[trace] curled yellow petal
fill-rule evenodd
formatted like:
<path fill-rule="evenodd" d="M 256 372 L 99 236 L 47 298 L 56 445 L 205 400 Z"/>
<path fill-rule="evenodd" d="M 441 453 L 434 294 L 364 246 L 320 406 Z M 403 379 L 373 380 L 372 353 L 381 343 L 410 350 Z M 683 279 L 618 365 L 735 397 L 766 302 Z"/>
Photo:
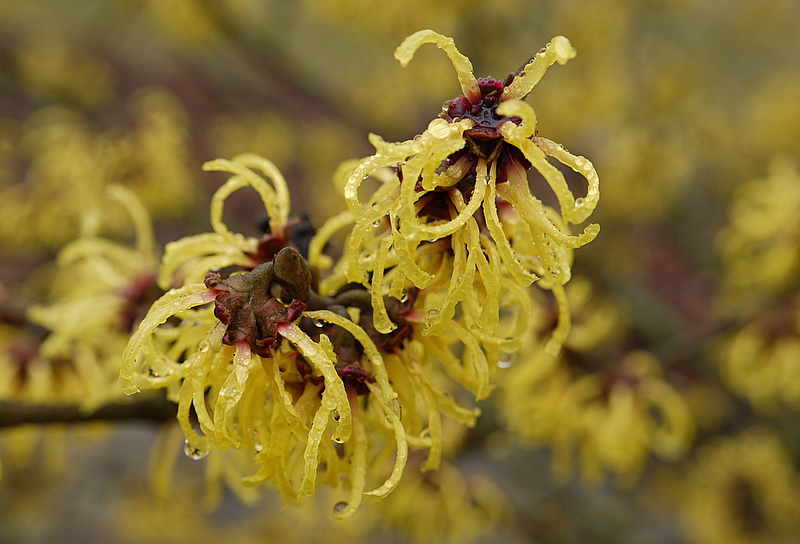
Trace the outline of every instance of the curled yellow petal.
<path fill-rule="evenodd" d="M 346 442 L 350 438 L 352 427 L 352 414 L 344 385 L 335 368 L 335 363 L 322 345 L 314 342 L 294 323 L 282 323 L 277 327 L 277 331 L 294 345 L 307 360 L 322 374 L 325 384 L 325 393 L 331 395 L 331 399 L 326 406 L 328 411 L 327 418 L 335 408 L 338 412 L 339 421 L 333 439 L 338 442 Z M 326 339 L 325 335 L 321 336 Z"/>
<path fill-rule="evenodd" d="M 120 369 L 120 382 L 123 392 L 128 395 L 140 392 L 135 383 L 135 364 L 140 351 L 145 340 L 156 328 L 164 323 L 172 316 L 184 310 L 210 302 L 216 296 L 201 284 L 190 284 L 180 288 L 169 291 L 154 303 L 130 340 L 123 354 Z"/>
<path fill-rule="evenodd" d="M 562 36 L 557 36 L 526 65 L 509 86 L 505 88 L 500 100 L 521 99 L 528 95 L 544 75 L 547 69 L 553 64 L 557 62 L 562 65 L 576 56 L 576 52 L 568 39 Z"/>
<path fill-rule="evenodd" d="M 452 38 L 441 35 L 431 30 L 421 30 L 406 38 L 394 53 L 395 58 L 405 67 L 410 61 L 419 47 L 426 43 L 432 43 L 443 49 L 450 59 L 456 71 L 459 82 L 465 97 L 474 102 L 480 98 L 480 91 L 476 80 L 472 72 L 473 67 L 469 59 L 458 51 Z"/>
<path fill-rule="evenodd" d="M 258 192 L 270 218 L 270 226 L 273 233 L 282 233 L 288 218 L 289 206 L 288 188 L 282 175 L 274 164 L 267 160 L 252 154 L 238 155 L 233 161 L 219 159 L 207 162 L 202 166 L 205 171 L 222 171 L 236 174 L 217 190 L 212 198 L 211 209 L 211 221 L 214 231 L 223 234 L 231 233 L 222 220 L 224 201 L 235 191 L 246 186 L 250 186 Z M 273 180 L 274 187 L 269 185 L 264 178 L 254 172 L 248 165 L 260 169 Z"/>

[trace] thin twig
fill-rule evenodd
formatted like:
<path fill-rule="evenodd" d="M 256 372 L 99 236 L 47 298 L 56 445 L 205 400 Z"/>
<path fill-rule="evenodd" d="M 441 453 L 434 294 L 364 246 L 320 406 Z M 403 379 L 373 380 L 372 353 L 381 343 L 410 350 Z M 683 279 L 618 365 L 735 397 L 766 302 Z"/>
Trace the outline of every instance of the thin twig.
<path fill-rule="evenodd" d="M 176 416 L 177 406 L 162 396 L 150 396 L 133 402 L 117 403 L 106 405 L 90 413 L 73 404 L 63 404 L 39 405 L 10 401 L 0 401 L 0 428 L 13 427 L 27 424 L 78 423 L 83 423 L 95 421 L 146 421 L 156 423 L 162 423 L 168 421 Z"/>

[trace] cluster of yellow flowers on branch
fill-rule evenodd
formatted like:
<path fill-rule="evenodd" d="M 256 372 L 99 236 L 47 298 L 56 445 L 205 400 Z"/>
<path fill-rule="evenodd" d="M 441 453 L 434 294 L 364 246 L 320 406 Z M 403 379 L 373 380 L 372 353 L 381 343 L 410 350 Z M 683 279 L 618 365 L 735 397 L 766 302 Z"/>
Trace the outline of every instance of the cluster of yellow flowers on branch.
<path fill-rule="evenodd" d="M 599 199 L 598 177 L 589 161 L 538 135 L 534 110 L 522 101 L 553 63 L 565 63 L 576 54 L 566 37 L 557 37 L 507 80 L 473 77 L 470 61 L 458 52 L 451 38 L 423 30 L 407 38 L 394 54 L 405 65 L 420 45 L 433 42 L 447 53 L 455 68 L 464 95 L 446 103 L 441 116 L 413 140 L 393 144 L 371 135 L 377 153 L 356 163 L 347 163 L 338 173 L 348 209 L 322 227 L 309 242 L 291 215 L 288 184 L 272 162 L 252 154 L 208 163 L 203 168 L 232 174 L 211 199 L 211 233 L 192 236 L 167 244 L 157 283 L 166 293 L 154 303 L 125 348 L 120 375 L 124 393 L 132 394 L 144 389 L 163 389 L 175 404 L 188 455 L 201 459 L 212 449 L 250 451 L 253 471 L 240 477 L 246 487 L 272 482 L 286 501 L 314 494 L 319 483 L 349 488 L 348 498 L 333 506 L 336 517 L 349 517 L 364 500 L 381 500 L 397 487 L 411 451 L 428 451 L 421 470 L 438 469 L 446 443 L 442 417 L 473 427 L 480 411 L 468 401 L 464 388 L 478 399 L 489 395 L 502 362 L 535 339 L 527 335 L 533 315 L 532 283 L 552 292 L 559 317 L 542 348 L 549 358 L 559 353 L 571 325 L 564 287 L 571 275 L 572 250 L 593 240 L 600 228 L 593 224 L 574 236 L 568 226 L 586 221 Z M 234 191 L 248 187 L 258 192 L 269 218 L 269 232 L 260 239 L 231 232 L 223 220 L 224 202 Z M 560 209 L 549 208 L 529 190 L 527 170 L 539 172 L 552 189 Z M 342 257 L 327 275 L 320 277 L 334 262 L 324 251 L 335 231 L 351 226 Z M 576 197 L 549 156 L 586 178 L 587 192 Z M 364 179 L 372 177 L 380 182 L 375 194 L 362 203 L 358 191 Z"/>

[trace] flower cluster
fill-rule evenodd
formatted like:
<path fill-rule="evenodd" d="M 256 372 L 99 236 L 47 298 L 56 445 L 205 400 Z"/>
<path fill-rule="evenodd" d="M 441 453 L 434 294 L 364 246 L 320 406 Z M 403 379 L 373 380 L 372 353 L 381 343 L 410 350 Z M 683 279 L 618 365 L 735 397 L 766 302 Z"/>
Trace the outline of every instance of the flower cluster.
<path fill-rule="evenodd" d="M 322 229 L 326 233 L 353 222 L 343 257 L 325 286 L 330 288 L 354 281 L 370 289 L 375 309 L 375 328 L 382 333 L 395 329 L 381 302 L 384 295 L 399 299 L 411 288 L 419 289 L 427 311 L 425 336 L 442 336 L 448 329 L 457 336 L 463 328 L 474 330 L 488 352 L 515 351 L 519 346 L 505 345 L 507 336 L 498 333 L 501 300 L 520 295 L 508 282 L 525 287 L 535 282 L 554 293 L 560 311 L 559 322 L 545 351 L 557 355 L 570 326 L 563 287 L 571 276 L 572 250 L 591 241 L 599 231 L 598 225 L 588 225 L 580 235 L 569 234 L 568 225 L 584 222 L 598 204 L 600 183 L 592 164 L 583 157 L 572 155 L 562 146 L 537 135 L 535 112 L 523 101 L 554 62 L 565 63 L 576 54 L 567 38 L 558 36 L 518 72 L 503 80 L 473 77 L 471 62 L 456 49 L 453 40 L 426 29 L 407 38 L 394 55 L 405 66 L 423 43 L 434 43 L 446 52 L 454 65 L 464 95 L 445 103 L 440 118 L 433 121 L 421 135 L 401 143 L 387 143 L 374 134 L 370 139 L 377 153 L 357 163 L 346 178 L 343 191 L 350 209 Z M 534 168 L 554 191 L 561 211 L 545 206 L 529 189 L 527 171 Z M 589 186 L 585 195 L 575 198 L 561 170 L 548 161 L 549 156 L 585 177 Z M 359 188 L 367 177 L 379 178 L 381 185 L 364 207 L 359 199 Z M 315 265 L 326 265 L 317 255 L 326 239 L 321 232 L 310 256 Z M 488 392 L 488 376 L 481 377 L 479 397 Z M 459 305 L 463 317 L 455 319 Z"/>
<path fill-rule="evenodd" d="M 441 452 L 440 413 L 472 426 L 478 411 L 459 407 L 424 369 L 423 345 L 411 339 L 411 327 L 407 319 L 416 298 L 412 292 L 405 302 L 386 302 L 390 312 L 403 326 L 385 335 L 374 330 L 369 293 L 356 286 L 346 286 L 333 295 L 319 295 L 313 272 L 299 251 L 294 228 L 299 222 L 290 219 L 287 184 L 272 163 L 253 155 L 242 155 L 231 161 L 217 160 L 204 167 L 234 174 L 213 197 L 211 221 L 214 232 L 186 238 L 167 245 L 158 281 L 165 288 L 175 281 L 182 285 L 167 292 L 152 307 L 127 346 L 120 373 L 124 392 L 162 388 L 178 405 L 178 418 L 186 437 L 188 454 L 195 458 L 204 457 L 212 446 L 221 449 L 233 447 L 251 451 L 258 469 L 253 474 L 243 475 L 245 485 L 256 486 L 271 479 L 286 500 L 313 494 L 318 480 L 335 486 L 342 475 L 348 479 L 352 494 L 334 510 L 339 518 L 348 516 L 358 507 L 363 495 L 380 498 L 395 488 L 405 466 L 409 445 L 429 449 L 428 468 L 437 468 Z M 261 196 L 270 219 L 270 232 L 259 240 L 230 232 L 222 220 L 224 201 L 232 192 L 249 185 Z M 395 462 L 381 483 L 367 492 L 368 467 L 381 474 L 385 457 L 394 450 Z M 213 270 L 241 269 L 225 278 Z"/>
<path fill-rule="evenodd" d="M 203 168 L 232 174 L 211 199 L 211 231 L 167 244 L 157 284 L 167 291 L 150 309 L 125 349 L 120 376 L 123 389 L 128 395 L 143 389 L 163 389 L 177 407 L 189 457 L 204 458 L 211 449 L 250 451 L 255 470 L 240 477 L 246 487 L 272 481 L 286 501 L 314 494 L 318 482 L 349 489 L 348 498 L 333 506 L 336 517 L 349 517 L 364 499 L 381 499 L 395 489 L 409 459 L 409 449 L 428 451 L 419 465 L 423 471 L 439 468 L 444 448 L 443 415 L 461 425 L 473 426 L 480 411 L 456 403 L 463 387 L 479 398 L 489 395 L 499 363 L 523 348 L 534 308 L 527 287 L 534 282 L 553 293 L 558 311 L 557 324 L 543 350 L 558 354 L 570 325 L 564 286 L 570 278 L 571 251 L 595 238 L 599 228 L 593 224 L 576 236 L 567 227 L 585 221 L 598 201 L 598 178 L 589 161 L 536 134 L 534 111 L 522 101 L 552 63 L 565 62 L 575 54 L 567 39 L 558 36 L 517 74 L 504 80 L 474 78 L 470 62 L 457 51 L 451 39 L 426 30 L 410 36 L 395 53 L 404 65 L 423 42 L 442 46 L 454 63 L 464 95 L 446 103 L 443 113 L 420 137 L 394 145 L 372 136 L 376 155 L 343 165 L 337 178 L 349 207 L 331 220 L 309 241 L 300 221 L 291 218 L 288 186 L 273 163 L 251 153 L 208 163 Z M 223 221 L 224 201 L 244 186 L 256 190 L 269 218 L 267 233 L 257 239 L 232 232 Z M 336 230 L 352 225 L 341 260 L 322 281 L 319 272 L 333 263 L 323 250 Z M 561 211 L 545 206 L 529 189 L 526 172 L 534 167 L 552 188 Z M 562 172 L 548 161 L 550 156 L 585 177 L 589 187 L 584 197 L 574 197 Z M 359 202 L 358 189 L 368 176 L 382 183 L 366 204 Z"/>

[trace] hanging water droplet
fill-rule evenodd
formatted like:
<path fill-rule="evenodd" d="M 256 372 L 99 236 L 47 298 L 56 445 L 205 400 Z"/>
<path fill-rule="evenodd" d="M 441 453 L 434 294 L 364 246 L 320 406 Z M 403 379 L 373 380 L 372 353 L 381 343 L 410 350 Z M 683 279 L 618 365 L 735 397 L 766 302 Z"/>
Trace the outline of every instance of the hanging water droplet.
<path fill-rule="evenodd" d="M 339 421 L 341 418 L 341 417 L 338 410 L 334 408 L 332 412 L 332 416 L 335 421 Z"/>
<path fill-rule="evenodd" d="M 378 228 L 381 226 L 382 222 L 382 220 L 380 219 L 375 221 L 372 224 L 373 228 Z"/>
<path fill-rule="evenodd" d="M 399 299 L 401 303 L 404 303 L 408 301 L 408 293 L 406 289 L 403 289 L 400 299 Z"/>
<path fill-rule="evenodd" d="M 200 460 L 204 458 L 209 454 L 209 450 L 205 450 L 193 447 L 186 438 L 184 445 L 184 451 L 187 457 L 193 460 Z"/>
<path fill-rule="evenodd" d="M 313 321 L 314 326 L 318 328 L 322 328 L 325 326 L 325 322 L 324 321 L 320 319 L 315 318 L 311 321 Z"/>
<path fill-rule="evenodd" d="M 334 442 L 338 443 L 339 444 L 343 444 L 345 441 L 339 436 L 337 435 L 332 438 Z"/>
<path fill-rule="evenodd" d="M 579 197 L 575 199 L 575 206 L 577 207 L 581 207 L 585 205 L 585 201 L 583 197 Z"/>
<path fill-rule="evenodd" d="M 334 516 L 338 516 L 342 514 L 348 507 L 348 503 L 345 501 L 338 501 L 333 507 L 333 512 Z"/>

